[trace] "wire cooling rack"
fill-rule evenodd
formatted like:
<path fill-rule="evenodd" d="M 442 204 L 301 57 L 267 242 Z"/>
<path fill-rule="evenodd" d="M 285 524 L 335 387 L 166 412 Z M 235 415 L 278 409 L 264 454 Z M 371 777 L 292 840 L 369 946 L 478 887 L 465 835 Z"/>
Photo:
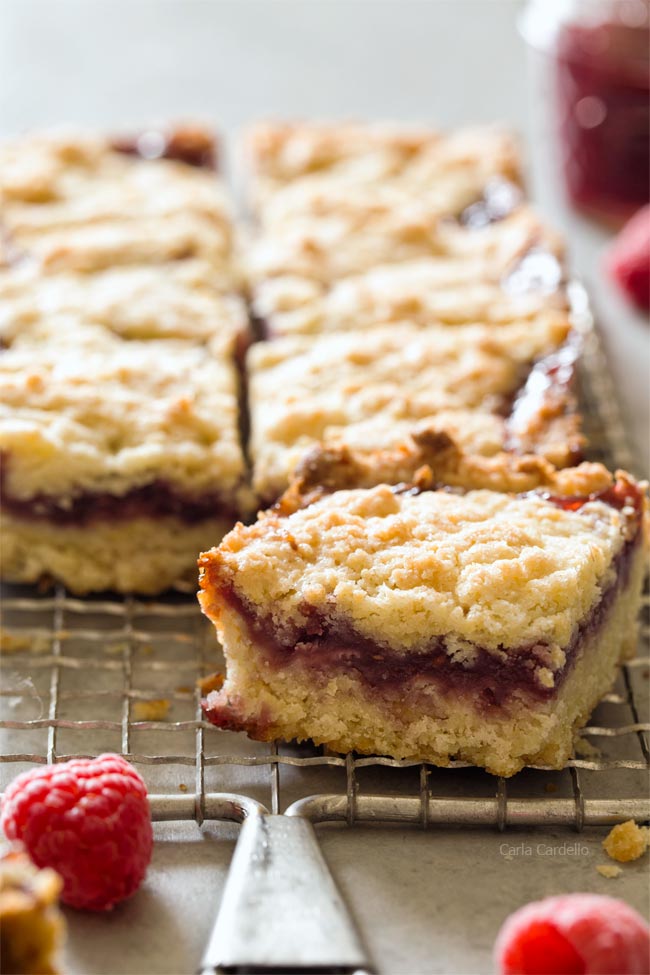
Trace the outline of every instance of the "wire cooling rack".
<path fill-rule="evenodd" d="M 45 595 L 26 587 L 6 587 L 2 601 L 4 658 L 0 703 L 1 787 L 26 767 L 109 751 L 120 752 L 138 767 L 148 784 L 153 820 L 242 820 L 254 810 L 305 816 L 313 822 L 393 822 L 426 825 L 568 826 L 603 825 L 629 818 L 650 818 L 647 778 L 650 756 L 648 731 L 650 596 L 645 588 L 639 657 L 622 667 L 614 691 L 606 696 L 582 734 L 581 746 L 562 772 L 537 767 L 524 770 L 507 782 L 457 761 L 445 769 L 379 757 L 342 756 L 311 747 L 250 742 L 245 736 L 216 729 L 202 719 L 197 681 L 224 665 L 212 628 L 201 615 L 194 596 L 175 594 L 161 601 L 132 598 L 73 598 L 60 587 Z M 587 333 L 579 378 L 581 402 L 592 458 L 634 470 L 601 343 L 595 330 Z"/>

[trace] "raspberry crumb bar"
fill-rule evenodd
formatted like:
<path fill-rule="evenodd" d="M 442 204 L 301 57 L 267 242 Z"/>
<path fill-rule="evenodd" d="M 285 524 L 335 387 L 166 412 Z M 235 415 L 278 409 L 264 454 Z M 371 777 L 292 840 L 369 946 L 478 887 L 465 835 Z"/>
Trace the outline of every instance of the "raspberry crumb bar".
<path fill-rule="evenodd" d="M 421 198 L 382 198 L 376 189 L 365 198 L 330 200 L 331 210 L 324 214 L 302 214 L 262 230 L 247 254 L 246 269 L 255 314 L 271 337 L 293 331 L 307 332 L 340 330 L 409 319 L 412 313 L 426 324 L 436 321 L 451 324 L 472 321 L 472 315 L 495 304 L 494 322 L 511 321 L 519 314 L 530 316 L 547 307 L 566 308 L 562 243 L 524 203 L 498 220 L 475 227 L 464 225 L 455 219 L 443 218 Z"/>
<path fill-rule="evenodd" d="M 70 133 L 31 134 L 0 144 L 0 371 L 0 487 L 4 501 L 2 578 L 15 583 L 56 579 L 77 593 L 106 589 L 157 593 L 192 575 L 197 551 L 229 529 L 246 508 L 245 467 L 240 439 L 239 390 L 236 361 L 248 342 L 247 313 L 241 294 L 230 205 L 215 173 L 216 145 L 212 134 L 198 126 L 148 131 L 131 140 Z"/>
<path fill-rule="evenodd" d="M 0 356 L 0 453 L 2 460 L 3 530 L 3 578 L 15 582 L 35 582 L 43 576 L 55 577 L 76 593 L 106 589 L 152 593 L 164 590 L 192 572 L 199 549 L 229 529 L 245 506 L 245 469 L 238 428 L 237 379 L 232 353 L 232 338 L 215 338 L 209 347 L 180 340 L 123 340 L 97 324 L 91 330 L 68 323 L 60 333 L 54 320 L 50 334 L 43 328 L 23 332 Z"/>
<path fill-rule="evenodd" d="M 234 290 L 234 282 L 229 274 L 221 275 L 207 262 L 199 260 L 178 260 L 164 263 L 113 267 L 90 274 L 72 272 L 46 275 L 29 265 L 0 272 L 0 344 L 9 345 L 26 330 L 32 332 L 39 328 L 65 330 L 69 323 L 86 327 L 98 325 L 126 339 L 185 339 L 205 343 L 218 334 L 225 338 L 233 335 L 238 343 L 245 344 L 248 330 L 248 318 L 244 301 Z"/>
<path fill-rule="evenodd" d="M 527 763 L 561 767 L 571 753 L 574 732 L 613 682 L 619 660 L 633 654 L 644 562 L 644 497 L 641 487 L 621 471 L 615 479 L 599 464 L 556 472 L 541 466 L 520 471 L 523 492 L 429 490 L 407 485 L 323 492 L 312 502 L 295 494 L 249 527 L 238 525 L 219 546 L 200 557 L 202 610 L 215 624 L 226 653 L 227 677 L 222 689 L 209 693 L 203 704 L 206 717 L 219 727 L 243 730 L 256 739 L 309 739 L 339 751 L 355 750 L 446 765 L 453 759 L 471 762 L 495 774 L 511 775 Z"/>
<path fill-rule="evenodd" d="M 534 325 L 524 322 L 495 328 L 480 324 L 448 329 L 434 326 L 423 331 L 412 325 L 314 337 L 302 336 L 253 345 L 248 355 L 251 438 L 250 448 L 254 466 L 253 485 L 261 505 L 273 503 L 287 486 L 291 474 L 305 453 L 318 442 L 328 447 L 347 447 L 366 459 L 429 431 L 446 434 L 466 453 L 490 458 L 506 450 L 540 454 L 559 467 L 576 463 L 582 442 L 570 384 L 580 344 L 563 314 L 555 312 Z"/>
<path fill-rule="evenodd" d="M 117 265 L 155 263 L 193 257 L 209 260 L 213 266 L 227 268 L 232 262 L 232 223 L 228 200 L 214 173 L 195 163 L 202 157 L 196 154 L 197 141 L 203 138 L 206 154 L 212 138 L 208 132 L 194 131 L 187 155 L 182 152 L 182 129 L 175 133 L 146 132 L 137 140 L 127 142 L 76 133 L 33 133 L 0 144 L 0 228 L 2 232 L 0 263 L 35 262 L 45 273 L 72 271 L 90 272 Z"/>
<path fill-rule="evenodd" d="M 488 320 L 496 324 L 531 319 L 550 309 L 567 309 L 562 241 L 524 200 L 517 145 L 511 135 L 489 127 L 445 133 L 386 125 L 322 124 L 271 124 L 255 127 L 249 140 L 253 160 L 252 197 L 258 209 L 259 227 L 245 261 L 254 315 L 267 337 L 371 328 L 381 324 L 454 324 Z"/>

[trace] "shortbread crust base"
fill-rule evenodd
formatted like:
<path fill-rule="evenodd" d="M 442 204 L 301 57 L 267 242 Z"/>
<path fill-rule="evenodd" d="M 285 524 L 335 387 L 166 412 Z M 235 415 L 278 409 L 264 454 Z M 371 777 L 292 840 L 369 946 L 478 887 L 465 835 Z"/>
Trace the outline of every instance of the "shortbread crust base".
<path fill-rule="evenodd" d="M 228 675 L 222 689 L 207 696 L 206 716 L 221 726 L 248 731 L 249 736 L 261 740 L 311 740 L 339 752 L 353 751 L 426 761 L 443 767 L 455 758 L 479 766 L 496 775 L 511 776 L 527 764 L 563 768 L 572 753 L 575 732 L 585 725 L 593 708 L 614 683 L 619 661 L 633 656 L 636 650 L 638 609 L 645 566 L 645 547 L 639 544 L 633 558 L 628 579 L 619 592 L 601 626 L 585 632 L 567 677 L 552 697 L 545 701 L 523 696 L 512 699 L 508 708 L 478 709 L 469 696 L 448 697 L 430 683 L 423 686 L 411 697 L 408 687 L 393 700 L 381 697 L 357 678 L 339 671 L 325 672 L 325 679 L 318 679 L 301 665 L 274 667 L 261 656 L 251 640 L 245 619 L 228 605 L 221 605 L 216 626 L 227 657 Z"/>
<path fill-rule="evenodd" d="M 57 526 L 47 522 L 20 520 L 5 514 L 2 519 L 2 576 L 5 581 L 15 583 L 35 583 L 48 578 L 62 583 L 73 593 L 80 595 L 95 591 L 111 590 L 122 593 L 157 594 L 183 582 L 196 584 L 196 560 L 198 552 L 221 539 L 233 526 L 233 518 L 213 518 L 190 524 L 173 517 L 150 518 L 144 517 L 107 522 L 93 522 L 79 527 Z"/>

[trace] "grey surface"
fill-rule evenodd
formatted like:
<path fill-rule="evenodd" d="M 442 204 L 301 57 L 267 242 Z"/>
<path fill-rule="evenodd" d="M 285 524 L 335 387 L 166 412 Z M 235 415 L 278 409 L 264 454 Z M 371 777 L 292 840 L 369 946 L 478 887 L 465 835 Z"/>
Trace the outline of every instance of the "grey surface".
<path fill-rule="evenodd" d="M 613 366 L 636 439 L 640 470 L 648 463 L 648 329 L 641 318 L 630 311 L 603 280 L 599 268 L 606 235 L 563 210 L 546 156 L 547 128 L 526 88 L 525 52 L 514 29 L 515 4 L 506 0 L 392 0 L 383 3 L 370 0 L 157 0 L 0 0 L 0 133 L 37 125 L 70 123 L 121 128 L 175 116 L 198 116 L 213 119 L 229 134 L 258 115 L 351 115 L 434 120 L 442 125 L 499 118 L 531 133 L 537 195 L 570 238 L 575 267 L 591 288 L 611 352 Z M 556 834 L 509 833 L 504 837 L 491 830 L 441 830 L 320 828 L 324 853 L 357 919 L 379 971 L 399 975 L 489 972 L 492 941 L 506 913 L 528 900 L 560 891 L 591 890 L 620 896 L 647 913 L 647 857 L 612 882 L 599 877 L 601 830 L 579 837 L 567 830 Z M 190 973 L 198 966 L 218 905 L 236 834 L 234 826 L 157 825 L 154 861 L 145 887 L 134 899 L 106 917 L 87 917 L 69 911 L 70 939 L 64 966 L 69 975 Z M 244 783 L 223 784 L 234 791 Z"/>
<path fill-rule="evenodd" d="M 505 917 L 524 902 L 544 896 L 582 889 L 623 898 L 643 914 L 648 912 L 647 860 L 626 866 L 624 878 L 609 881 L 596 874 L 595 866 L 606 861 L 601 849 L 602 831 L 542 833 L 520 832 L 504 835 L 482 830 L 420 832 L 414 829 L 348 829 L 344 827 L 319 829 L 322 848 L 336 880 L 358 922 L 379 972 L 395 975 L 482 975 L 491 971 L 491 951 L 496 930 Z M 153 865 L 145 886 L 136 897 L 109 916 L 85 917 L 67 909 L 71 939 L 66 958 L 66 972 L 87 975 L 142 975 L 189 975 L 198 967 L 220 897 L 233 847 L 231 828 L 184 826 L 157 828 Z"/>

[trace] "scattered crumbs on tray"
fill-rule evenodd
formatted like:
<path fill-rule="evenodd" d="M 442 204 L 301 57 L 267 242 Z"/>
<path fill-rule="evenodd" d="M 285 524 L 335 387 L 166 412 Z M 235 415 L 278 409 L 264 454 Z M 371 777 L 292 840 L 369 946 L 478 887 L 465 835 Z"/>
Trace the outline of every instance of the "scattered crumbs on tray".
<path fill-rule="evenodd" d="M 602 876 L 608 879 L 614 879 L 621 875 L 623 871 L 621 867 L 613 864 L 596 865 L 597 872 Z"/>
<path fill-rule="evenodd" d="M 602 757 L 602 751 L 590 741 L 582 736 L 578 736 L 575 743 L 575 754 L 579 757 L 588 760 L 592 759 L 596 760 Z"/>
<path fill-rule="evenodd" d="M 155 700 L 138 701 L 133 704 L 132 709 L 132 719 L 136 721 L 162 721 L 166 719 L 168 715 L 171 703 L 169 699 L 153 699 Z"/>
<path fill-rule="evenodd" d="M 645 852 L 650 844 L 650 828 L 643 826 L 639 827 L 634 820 L 630 820 L 614 826 L 602 843 L 604 849 L 609 857 L 619 862 L 629 862 L 640 858 Z"/>
<path fill-rule="evenodd" d="M 109 654 L 120 655 L 124 654 L 128 649 L 129 644 L 125 641 L 121 642 L 106 644 L 105 648 L 105 652 Z"/>
<path fill-rule="evenodd" d="M 45 653 L 51 649 L 51 638 L 42 634 L 23 634 L 19 635 L 0 628 L 0 650 L 4 653 L 17 653 L 25 651 L 36 653 Z M 66 634 L 57 634 L 63 636 Z"/>

